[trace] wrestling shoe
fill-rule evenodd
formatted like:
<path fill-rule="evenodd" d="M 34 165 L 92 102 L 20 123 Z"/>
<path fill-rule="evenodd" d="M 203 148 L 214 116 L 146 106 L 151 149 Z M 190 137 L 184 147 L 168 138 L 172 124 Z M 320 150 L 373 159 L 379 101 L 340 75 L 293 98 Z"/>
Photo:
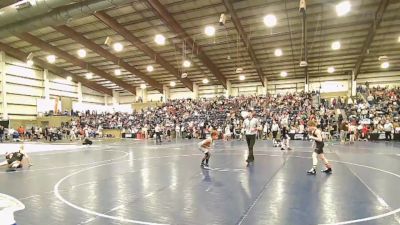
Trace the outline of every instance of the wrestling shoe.
<path fill-rule="evenodd" d="M 313 168 L 311 169 L 308 171 L 307 170 L 307 174 L 312 175 L 316 175 L 316 170 Z"/>
<path fill-rule="evenodd" d="M 282 147 L 281 150 L 284 151 L 286 149 Z"/>
<path fill-rule="evenodd" d="M 331 174 L 332 173 L 332 169 L 331 168 L 327 168 L 325 169 L 320 171 L 327 174 Z"/>

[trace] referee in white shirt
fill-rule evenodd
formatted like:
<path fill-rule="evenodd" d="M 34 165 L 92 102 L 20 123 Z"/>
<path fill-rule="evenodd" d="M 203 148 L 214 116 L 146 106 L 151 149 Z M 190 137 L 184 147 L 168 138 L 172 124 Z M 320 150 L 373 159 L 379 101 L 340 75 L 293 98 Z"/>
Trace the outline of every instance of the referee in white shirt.
<path fill-rule="evenodd" d="M 250 163 L 254 161 L 253 148 L 256 138 L 257 130 L 260 125 L 259 119 L 255 118 L 255 111 L 253 110 L 249 110 L 248 115 L 244 122 L 244 127 L 247 145 L 248 145 L 249 152 L 248 157 L 246 161 L 248 163 Z"/>

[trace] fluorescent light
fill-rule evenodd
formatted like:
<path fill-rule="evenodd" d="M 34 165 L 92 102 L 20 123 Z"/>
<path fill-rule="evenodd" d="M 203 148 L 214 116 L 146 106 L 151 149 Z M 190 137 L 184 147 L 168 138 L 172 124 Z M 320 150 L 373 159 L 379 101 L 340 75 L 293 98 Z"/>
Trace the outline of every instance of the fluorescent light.
<path fill-rule="evenodd" d="M 383 69 L 385 69 L 389 68 L 390 65 L 389 62 L 383 62 L 381 65 L 382 70 Z"/>
<path fill-rule="evenodd" d="M 21 0 L 19 1 L 13 5 L 14 8 L 19 9 L 23 9 L 28 8 L 32 6 L 36 6 L 36 1 L 38 0 Z"/>
<path fill-rule="evenodd" d="M 113 49 L 118 52 L 121 52 L 123 49 L 123 45 L 121 43 L 117 42 L 113 44 Z"/>
<path fill-rule="evenodd" d="M 86 50 L 84 49 L 79 49 L 77 52 L 78 56 L 81 58 L 85 58 L 87 54 Z"/>
<path fill-rule="evenodd" d="M 281 77 L 286 77 L 288 75 L 286 71 L 282 71 L 280 74 Z"/>
<path fill-rule="evenodd" d="M 26 58 L 26 60 L 32 60 L 33 58 L 33 54 L 31 51 Z"/>
<path fill-rule="evenodd" d="M 336 12 L 339 17 L 342 16 L 346 15 L 351 9 L 351 5 L 349 1 L 344 1 L 336 5 Z"/>
<path fill-rule="evenodd" d="M 56 56 L 54 55 L 48 55 L 46 58 L 48 62 L 52 64 L 55 63 L 56 59 Z"/>
<path fill-rule="evenodd" d="M 171 87 L 173 87 L 177 84 L 173 81 L 171 81 L 170 84 Z"/>
<path fill-rule="evenodd" d="M 121 70 L 119 69 L 115 69 L 114 72 L 115 75 L 117 76 L 121 75 Z"/>
<path fill-rule="evenodd" d="M 69 75 L 66 79 L 69 81 L 72 81 L 72 77 L 70 76 Z"/>
<path fill-rule="evenodd" d="M 159 45 L 163 45 L 165 44 L 165 40 L 166 40 L 164 36 L 160 34 L 158 34 L 154 37 L 156 38 L 154 39 L 157 44 Z"/>
<path fill-rule="evenodd" d="M 277 23 L 277 19 L 275 15 L 270 14 L 266 16 L 265 16 L 263 20 L 265 25 L 268 27 L 274 27 L 276 24 Z"/>
<path fill-rule="evenodd" d="M 142 89 L 146 89 L 146 84 L 141 84 L 140 87 Z"/>
<path fill-rule="evenodd" d="M 206 26 L 205 29 L 205 34 L 208 36 L 214 36 L 215 34 L 215 28 L 212 26 Z"/>
<path fill-rule="evenodd" d="M 154 69 L 155 68 L 151 65 L 148 65 L 146 69 L 148 72 L 152 72 Z"/>
<path fill-rule="evenodd" d="M 337 50 L 341 48 L 341 43 L 338 41 L 336 41 L 331 44 L 331 48 L 334 50 Z"/>
<path fill-rule="evenodd" d="M 203 85 L 204 84 L 206 84 L 210 81 L 206 78 L 202 80 Z"/>
<path fill-rule="evenodd" d="M 191 66 L 191 62 L 188 60 L 184 60 L 183 62 L 183 66 L 187 68 Z"/>
<path fill-rule="evenodd" d="M 28 66 L 32 66 L 34 64 L 33 60 L 27 60 L 27 64 Z"/>
<path fill-rule="evenodd" d="M 333 67 L 328 67 L 327 70 L 328 73 L 334 73 L 335 72 L 335 68 Z"/>
<path fill-rule="evenodd" d="M 245 76 L 244 75 L 240 75 L 239 78 L 239 80 L 243 81 L 244 79 L 245 81 Z"/>
<path fill-rule="evenodd" d="M 90 73 L 86 73 L 86 75 L 85 75 L 87 79 L 92 79 L 93 77 L 93 73 L 89 72 Z"/>
<path fill-rule="evenodd" d="M 275 49 L 274 54 L 274 55 L 278 57 L 282 56 L 282 54 L 283 54 L 281 49 Z"/>

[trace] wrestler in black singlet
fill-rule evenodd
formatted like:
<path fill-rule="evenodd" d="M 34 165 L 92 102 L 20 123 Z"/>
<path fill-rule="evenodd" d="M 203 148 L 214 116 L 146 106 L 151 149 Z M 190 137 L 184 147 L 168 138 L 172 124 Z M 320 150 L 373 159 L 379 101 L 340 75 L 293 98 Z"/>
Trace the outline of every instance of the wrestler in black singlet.
<path fill-rule="evenodd" d="M 10 164 L 11 164 L 16 161 L 22 161 L 22 160 L 24 156 L 25 155 L 19 152 L 15 152 L 10 154 L 5 158 L 7 159 L 7 163 Z"/>
<path fill-rule="evenodd" d="M 316 152 L 318 154 L 322 154 L 323 152 L 324 143 L 323 141 L 319 141 L 315 140 L 316 145 L 315 146 L 314 152 Z M 316 129 L 312 134 L 312 136 L 317 137 L 317 135 L 315 133 Z"/>

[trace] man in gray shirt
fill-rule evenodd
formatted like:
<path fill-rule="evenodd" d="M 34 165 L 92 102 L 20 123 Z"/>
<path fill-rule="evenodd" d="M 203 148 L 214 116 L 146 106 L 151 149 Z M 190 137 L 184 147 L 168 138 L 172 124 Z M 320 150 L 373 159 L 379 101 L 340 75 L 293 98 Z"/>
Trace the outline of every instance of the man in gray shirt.
<path fill-rule="evenodd" d="M 248 165 L 254 161 L 253 149 L 255 142 L 256 138 L 257 130 L 260 125 L 260 123 L 258 119 L 256 118 L 255 117 L 256 112 L 254 110 L 250 110 L 249 109 L 247 118 L 245 119 L 243 124 L 245 132 L 246 140 L 248 146 L 249 152 L 248 157 L 246 161 L 248 164 Z"/>

